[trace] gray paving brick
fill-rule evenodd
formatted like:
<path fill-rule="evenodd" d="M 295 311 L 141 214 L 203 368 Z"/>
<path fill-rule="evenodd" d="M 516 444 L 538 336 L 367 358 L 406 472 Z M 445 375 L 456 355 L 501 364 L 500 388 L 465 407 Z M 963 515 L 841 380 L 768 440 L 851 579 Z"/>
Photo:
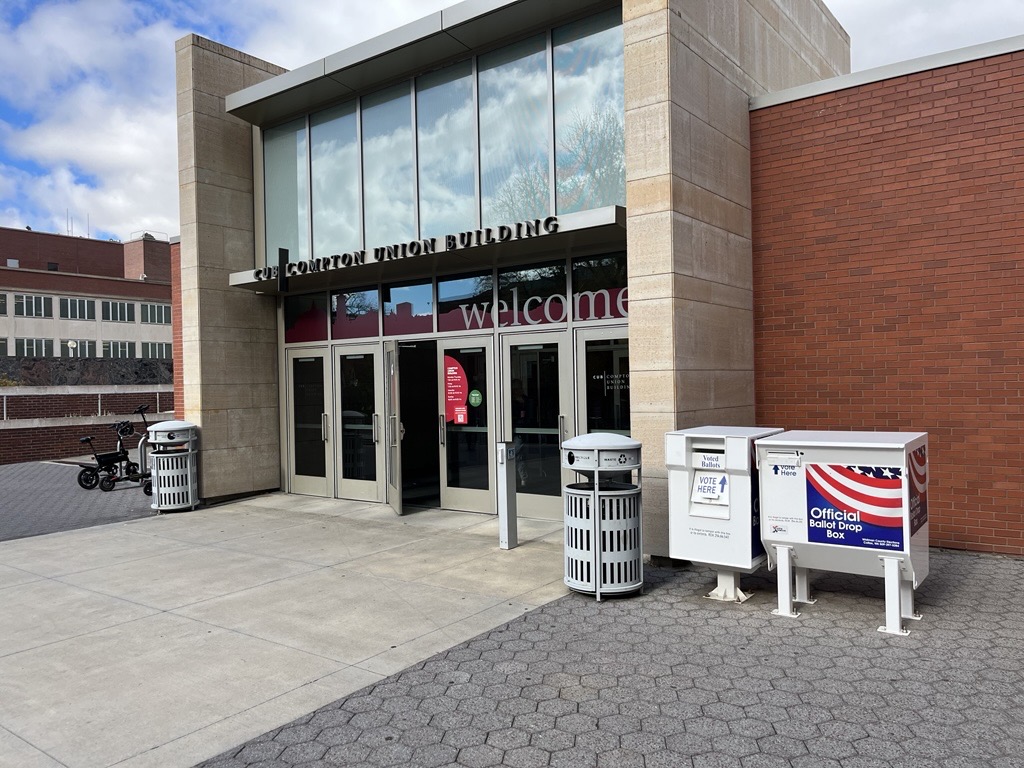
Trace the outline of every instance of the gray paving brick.
<path fill-rule="evenodd" d="M 514 766 L 696 768 L 1024 768 L 1024 675 L 1021 671 L 1024 616 L 1013 589 L 1024 579 L 1024 560 L 933 551 L 930 576 L 919 592 L 918 606 L 925 616 L 908 637 L 894 638 L 874 632 L 884 615 L 880 580 L 836 574 L 813 574 L 812 587 L 820 600 L 796 620 L 770 616 L 774 587 L 770 576 L 750 576 L 750 586 L 762 596 L 741 605 L 715 604 L 701 598 L 714 574 L 701 569 L 649 569 L 645 595 L 598 604 L 587 596 L 569 595 L 207 762 L 205 768 L 252 768 L 264 764 L 326 768 L 333 765 Z"/>

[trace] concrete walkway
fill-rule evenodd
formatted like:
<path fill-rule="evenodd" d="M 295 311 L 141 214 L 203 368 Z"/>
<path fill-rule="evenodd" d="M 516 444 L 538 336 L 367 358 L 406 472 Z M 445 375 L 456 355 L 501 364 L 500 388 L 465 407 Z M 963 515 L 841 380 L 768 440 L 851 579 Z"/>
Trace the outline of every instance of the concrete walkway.
<path fill-rule="evenodd" d="M 0 543 L 0 766 L 7 768 L 186 767 L 338 699 L 506 622 L 566 593 L 562 581 L 560 524 L 520 520 L 521 547 L 506 553 L 498 549 L 495 517 L 428 510 L 397 518 L 384 506 L 274 494 L 218 507 Z"/>

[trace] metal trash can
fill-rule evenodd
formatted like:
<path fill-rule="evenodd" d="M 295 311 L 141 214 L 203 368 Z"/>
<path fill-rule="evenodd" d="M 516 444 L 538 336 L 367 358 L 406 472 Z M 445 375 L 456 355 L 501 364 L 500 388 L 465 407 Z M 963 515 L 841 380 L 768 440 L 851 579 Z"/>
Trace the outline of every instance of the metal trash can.
<path fill-rule="evenodd" d="M 150 508 L 161 511 L 192 509 L 198 504 L 197 455 L 198 427 L 190 422 L 180 421 L 164 421 L 149 427 L 150 460 L 152 465 L 152 486 L 154 502 Z"/>
<path fill-rule="evenodd" d="M 591 433 L 567 440 L 561 445 L 562 467 L 580 475 L 586 480 L 567 484 L 563 489 L 564 505 L 564 536 L 565 584 L 572 590 L 595 595 L 599 602 L 604 594 L 620 594 L 638 591 L 643 588 L 641 473 L 641 443 L 618 434 L 608 433 Z"/>

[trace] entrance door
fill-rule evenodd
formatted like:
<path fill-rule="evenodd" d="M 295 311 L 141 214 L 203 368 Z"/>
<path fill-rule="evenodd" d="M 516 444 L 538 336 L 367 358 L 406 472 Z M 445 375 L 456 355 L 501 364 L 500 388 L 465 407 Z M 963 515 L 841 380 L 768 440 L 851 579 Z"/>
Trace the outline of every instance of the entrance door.
<path fill-rule="evenodd" d="M 292 493 L 326 496 L 333 492 L 333 453 L 330 438 L 330 406 L 329 387 L 324 385 L 329 379 L 327 349 L 302 349 L 287 351 L 287 369 L 289 402 L 288 415 L 289 444 L 288 455 L 288 472 L 290 489 Z"/>
<path fill-rule="evenodd" d="M 380 349 L 378 344 L 336 346 L 334 353 L 336 402 L 335 413 L 337 452 L 337 496 L 341 498 L 377 501 L 383 501 L 384 453 L 385 442 L 381 422 L 384 412 L 384 394 L 380 379 L 383 368 L 380 364 Z"/>
<path fill-rule="evenodd" d="M 627 328 L 620 327 L 577 330 L 576 335 L 576 354 L 578 417 L 577 428 L 579 433 L 608 432 L 630 436 L 630 384 Z"/>
<path fill-rule="evenodd" d="M 519 512 L 522 516 L 561 519 L 561 492 L 563 484 L 569 481 L 570 473 L 561 472 L 560 443 L 574 435 L 574 422 L 571 350 L 566 332 L 504 335 L 502 339 L 503 397 L 503 426 L 506 439 L 511 439 L 515 445 L 517 464 L 517 503 Z"/>
<path fill-rule="evenodd" d="M 398 360 L 399 354 L 397 341 L 384 341 L 385 422 L 385 449 L 386 501 L 398 515 L 403 514 L 402 501 L 401 445 L 403 430 L 401 422 Z"/>
<path fill-rule="evenodd" d="M 441 340 L 438 345 L 438 367 L 440 374 L 440 397 L 439 432 L 441 443 L 441 504 L 443 508 L 492 513 L 496 512 L 491 487 L 495 475 L 492 401 L 490 396 L 493 368 L 490 337 Z"/>

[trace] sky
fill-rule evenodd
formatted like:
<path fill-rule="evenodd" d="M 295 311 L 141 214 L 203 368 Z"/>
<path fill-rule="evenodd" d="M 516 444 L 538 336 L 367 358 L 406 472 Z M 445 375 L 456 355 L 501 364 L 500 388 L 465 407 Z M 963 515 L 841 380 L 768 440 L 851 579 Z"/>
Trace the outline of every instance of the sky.
<path fill-rule="evenodd" d="M 179 235 L 175 104 L 174 41 L 193 32 L 291 69 L 453 4 L 453 0 L 215 0 L 0 0 L 0 226 L 126 240 L 148 231 L 160 237 Z M 824 0 L 852 39 L 852 70 L 857 71 L 930 54 L 1024 34 L 1024 3 L 1019 0 Z"/>

